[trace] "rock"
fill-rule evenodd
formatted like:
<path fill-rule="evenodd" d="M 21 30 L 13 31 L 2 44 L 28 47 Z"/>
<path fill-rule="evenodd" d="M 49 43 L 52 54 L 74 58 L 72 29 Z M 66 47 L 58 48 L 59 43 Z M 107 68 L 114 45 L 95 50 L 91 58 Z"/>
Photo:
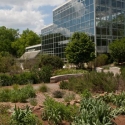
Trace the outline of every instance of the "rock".
<path fill-rule="evenodd" d="M 41 109 L 38 105 L 36 106 L 35 106 L 33 110 L 36 111 L 36 110 L 40 110 Z"/>
<path fill-rule="evenodd" d="M 70 105 L 74 105 L 75 103 L 75 101 L 73 99 L 70 103 Z"/>
<path fill-rule="evenodd" d="M 26 109 L 25 105 L 21 105 L 20 108 L 21 109 L 23 110 Z"/>

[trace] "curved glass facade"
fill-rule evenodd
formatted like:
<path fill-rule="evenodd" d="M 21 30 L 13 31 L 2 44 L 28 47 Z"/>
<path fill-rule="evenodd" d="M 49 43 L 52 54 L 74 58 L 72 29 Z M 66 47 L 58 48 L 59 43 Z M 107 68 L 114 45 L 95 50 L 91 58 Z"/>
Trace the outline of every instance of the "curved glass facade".
<path fill-rule="evenodd" d="M 100 53 L 107 52 L 108 50 L 107 46 L 109 42 L 115 39 L 120 38 L 124 35 L 124 26 L 125 22 L 124 18 L 125 16 L 124 9 L 125 11 L 124 3 L 125 5 L 125 0 L 68 0 L 67 2 L 53 10 L 53 24 L 41 30 L 42 38 L 42 52 L 58 56 L 65 60 L 65 52 L 64 54 L 65 47 L 68 42 L 68 40 L 74 32 L 84 32 L 88 34 L 95 44 L 96 46 L 96 51 Z"/>

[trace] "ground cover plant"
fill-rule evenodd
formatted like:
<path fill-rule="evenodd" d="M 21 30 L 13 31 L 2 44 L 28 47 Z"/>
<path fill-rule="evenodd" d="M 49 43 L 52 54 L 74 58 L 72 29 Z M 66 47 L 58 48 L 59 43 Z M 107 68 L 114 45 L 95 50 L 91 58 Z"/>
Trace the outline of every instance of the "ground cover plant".
<path fill-rule="evenodd" d="M 31 98 L 35 97 L 35 91 L 32 86 L 33 85 L 28 85 L 22 88 L 16 89 L 11 89 L 13 90 L 9 89 L 4 88 L 6 89 L 2 88 L 4 89 L 0 89 L 0 102 L 10 102 L 8 101 L 13 102 L 27 102 L 25 101 L 29 98 Z"/>

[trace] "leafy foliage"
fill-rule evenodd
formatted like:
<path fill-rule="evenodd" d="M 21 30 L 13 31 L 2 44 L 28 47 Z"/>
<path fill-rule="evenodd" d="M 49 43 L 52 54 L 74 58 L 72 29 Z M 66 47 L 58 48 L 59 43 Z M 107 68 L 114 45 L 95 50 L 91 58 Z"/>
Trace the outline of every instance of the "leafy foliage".
<path fill-rule="evenodd" d="M 32 113 L 29 107 L 27 105 L 25 110 L 21 110 L 19 107 L 18 109 L 15 105 L 14 111 L 11 118 L 11 125 L 35 125 L 39 122 L 36 116 L 33 114 Z M 39 124 L 39 125 L 43 125 L 41 124 L 43 123 Z"/>
<path fill-rule="evenodd" d="M 56 98 L 62 98 L 64 94 L 62 91 L 57 90 L 53 92 L 53 97 Z"/>
<path fill-rule="evenodd" d="M 91 73 L 86 73 L 82 76 L 77 78 L 70 78 L 68 82 L 64 83 L 64 84 L 63 86 L 63 81 L 60 85 L 61 88 L 68 88 L 68 90 L 71 90 L 78 93 L 83 93 L 84 90 L 90 90 L 98 92 L 101 91 L 111 92 L 117 90 L 117 89 L 120 84 L 120 82 L 122 79 L 120 76 L 114 77 L 114 75 L 110 73 L 104 74 L 106 73 L 89 72 Z"/>
<path fill-rule="evenodd" d="M 73 121 L 72 125 L 112 125 L 111 117 L 112 119 L 111 111 L 112 111 L 109 105 L 108 105 L 100 99 L 88 98 L 83 98 L 81 102 L 81 107 L 80 105 L 79 113 L 75 118 L 74 123 Z"/>
<path fill-rule="evenodd" d="M 81 33 L 75 32 L 77 33 L 74 33 L 69 42 L 67 46 L 66 47 L 66 51 L 65 49 L 66 55 L 67 60 L 68 58 L 69 63 L 73 63 L 77 65 L 79 65 L 85 62 L 89 62 L 91 60 L 95 57 L 94 52 L 94 42 L 93 42 L 90 40 L 89 35 L 88 37 L 85 33 Z"/>
<path fill-rule="evenodd" d="M 4 51 L 5 52 L 9 52 L 10 54 L 14 54 L 13 50 L 11 46 L 11 44 L 17 40 L 19 36 L 19 32 L 18 28 L 17 30 L 9 28 L 4 27 L 6 26 L 1 26 L 0 29 L 0 52 Z"/>
<path fill-rule="evenodd" d="M 62 60 L 60 60 L 62 59 L 57 56 L 47 55 L 43 55 L 41 56 L 40 57 L 39 65 L 40 67 L 45 66 L 50 66 L 54 69 L 61 69 L 62 68 L 64 64 Z"/>
<path fill-rule="evenodd" d="M 44 84 L 40 86 L 39 89 L 40 92 L 47 92 L 48 91 L 48 87 Z"/>
<path fill-rule="evenodd" d="M 113 58 L 116 62 L 120 63 L 124 61 L 125 61 L 125 38 L 120 39 L 116 40 L 109 45 L 110 53 Z"/>
<path fill-rule="evenodd" d="M 26 99 L 35 97 L 35 92 L 32 86 L 30 85 L 28 85 L 20 89 L 16 89 L 12 90 L 8 89 L 1 89 L 0 92 L 0 102 L 10 102 L 8 101 L 15 102 L 26 102 Z"/>
<path fill-rule="evenodd" d="M 28 45 L 29 46 L 41 43 L 41 41 L 40 36 L 39 36 L 34 32 L 31 30 L 28 29 L 24 30 L 22 34 L 20 36 L 16 41 L 12 43 L 12 47 L 16 55 L 16 56 L 20 57 L 25 51 L 25 49 Z"/>
<path fill-rule="evenodd" d="M 73 118 L 76 113 L 75 107 L 66 106 L 63 104 L 59 102 L 57 102 L 51 98 L 49 97 L 48 96 L 45 100 L 44 105 L 45 107 L 42 115 L 42 119 L 44 120 L 48 120 L 49 122 L 49 124 L 54 125 L 56 125 L 62 123 L 63 120 L 70 121 L 72 121 Z"/>

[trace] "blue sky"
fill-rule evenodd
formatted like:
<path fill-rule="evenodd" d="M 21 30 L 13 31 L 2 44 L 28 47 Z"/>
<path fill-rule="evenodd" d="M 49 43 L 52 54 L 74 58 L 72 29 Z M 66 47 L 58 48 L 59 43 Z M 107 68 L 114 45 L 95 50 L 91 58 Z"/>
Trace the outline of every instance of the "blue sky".
<path fill-rule="evenodd" d="M 40 34 L 40 30 L 45 26 L 53 22 L 52 15 L 52 10 L 56 7 L 65 2 L 67 0 L 0 0 L 0 26 L 7 26 L 5 27 L 10 28 L 19 29 L 20 31 L 20 32 L 28 28 L 39 34 Z"/>

